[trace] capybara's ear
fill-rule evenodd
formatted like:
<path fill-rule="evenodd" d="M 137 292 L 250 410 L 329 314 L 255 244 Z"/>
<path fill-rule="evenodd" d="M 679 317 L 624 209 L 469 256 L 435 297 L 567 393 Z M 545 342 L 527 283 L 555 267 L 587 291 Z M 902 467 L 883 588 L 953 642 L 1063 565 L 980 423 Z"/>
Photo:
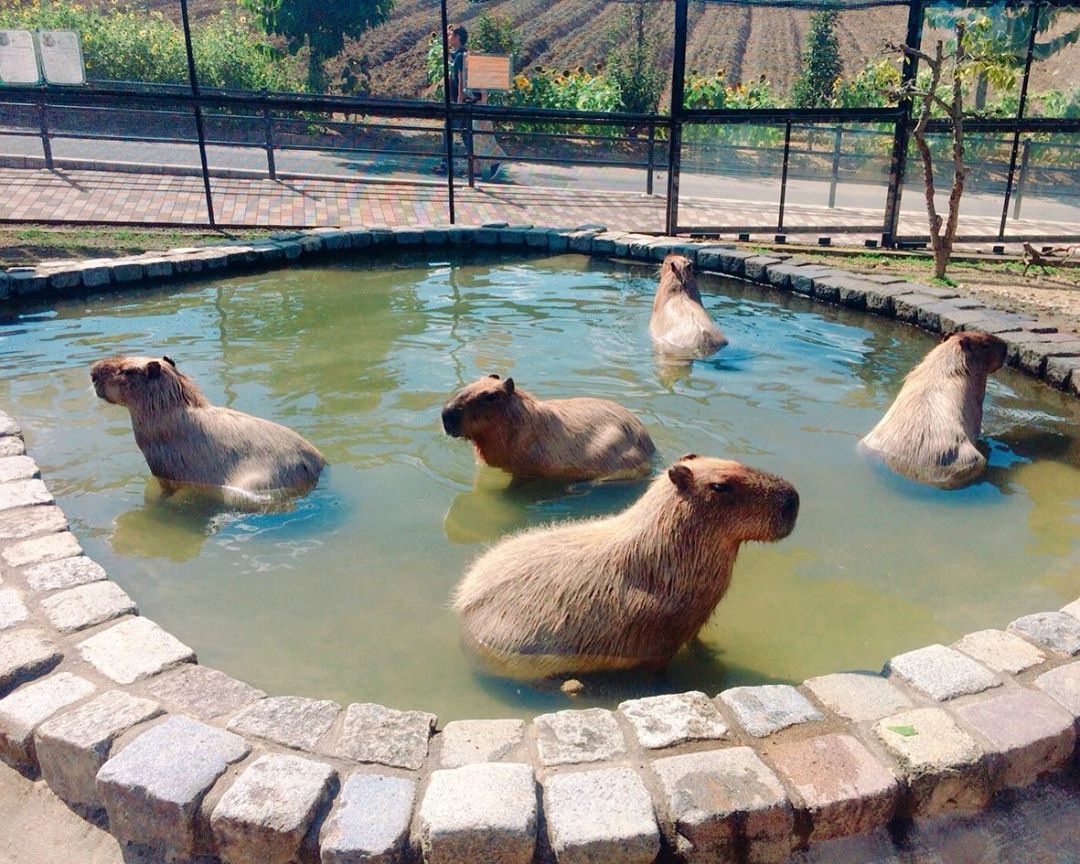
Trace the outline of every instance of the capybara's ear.
<path fill-rule="evenodd" d="M 689 489 L 693 481 L 693 472 L 688 466 L 681 464 L 677 464 L 668 469 L 669 480 L 683 493 Z"/>
<path fill-rule="evenodd" d="M 150 361 L 147 365 L 146 369 L 147 377 L 152 380 L 158 378 L 161 374 L 161 364 L 157 361 Z"/>
<path fill-rule="evenodd" d="M 176 362 L 172 358 L 165 354 L 162 359 L 175 369 L 177 368 Z"/>
<path fill-rule="evenodd" d="M 497 374 L 492 373 L 488 377 L 496 380 L 500 380 L 500 376 Z"/>
<path fill-rule="evenodd" d="M 678 270 L 675 259 L 672 259 L 667 262 L 670 270 L 674 273 L 678 274 Z"/>
<path fill-rule="evenodd" d="M 698 458 L 698 454 L 694 453 L 687 453 L 680 457 L 678 461 L 682 462 L 683 461 L 693 460 Z"/>
<path fill-rule="evenodd" d="M 515 389 L 515 385 L 514 381 L 512 377 L 506 379 L 503 385 L 504 390 L 509 394 L 513 393 Z"/>

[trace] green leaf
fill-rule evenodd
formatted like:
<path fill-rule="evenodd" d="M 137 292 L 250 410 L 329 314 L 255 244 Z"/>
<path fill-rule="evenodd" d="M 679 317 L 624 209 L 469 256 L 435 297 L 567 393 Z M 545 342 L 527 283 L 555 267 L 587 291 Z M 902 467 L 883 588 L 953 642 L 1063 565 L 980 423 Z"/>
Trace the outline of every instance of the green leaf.
<path fill-rule="evenodd" d="M 919 734 L 917 730 L 912 726 L 908 725 L 900 725 L 898 726 L 891 726 L 885 727 L 890 731 L 894 732 L 904 737 L 912 737 Z"/>

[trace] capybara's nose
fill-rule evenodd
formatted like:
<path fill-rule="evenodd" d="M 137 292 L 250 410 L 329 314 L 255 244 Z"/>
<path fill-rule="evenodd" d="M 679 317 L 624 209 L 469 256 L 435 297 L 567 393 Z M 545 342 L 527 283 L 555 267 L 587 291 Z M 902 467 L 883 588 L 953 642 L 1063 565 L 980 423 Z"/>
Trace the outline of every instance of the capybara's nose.
<path fill-rule="evenodd" d="M 785 520 L 793 524 L 799 512 L 800 500 L 797 492 L 793 487 L 783 493 L 781 504 L 781 512 Z"/>
<path fill-rule="evenodd" d="M 445 432 L 452 437 L 460 437 L 461 433 L 461 428 L 462 412 L 460 408 L 454 407 L 448 405 L 443 408 L 442 415 L 442 422 Z"/>

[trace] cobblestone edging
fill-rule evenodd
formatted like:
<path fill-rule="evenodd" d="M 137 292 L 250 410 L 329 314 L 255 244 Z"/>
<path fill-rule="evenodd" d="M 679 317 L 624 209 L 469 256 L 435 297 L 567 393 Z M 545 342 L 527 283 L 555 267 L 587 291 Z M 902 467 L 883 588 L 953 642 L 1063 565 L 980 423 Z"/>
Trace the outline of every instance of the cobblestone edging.
<path fill-rule="evenodd" d="M 212 855 L 231 864 L 381 861 L 471 862 L 714 860 L 778 861 L 810 842 L 867 831 L 903 817 L 979 808 L 1001 789 L 1027 785 L 1040 775 L 1074 765 L 1080 721 L 1080 602 L 966 636 L 951 646 L 934 645 L 893 657 L 880 673 L 840 673 L 788 685 L 731 688 L 713 699 L 697 691 L 626 701 L 615 710 L 570 710 L 519 720 L 455 720 L 439 730 L 433 714 L 264 693 L 196 662 L 195 652 L 138 613 L 134 603 L 81 548 L 24 446 L 17 422 L 0 412 L 0 757 L 30 777 L 39 776 L 75 811 L 104 820 L 118 840 L 181 859 Z M 1074 393 L 1080 388 L 1080 340 L 1058 336 L 1031 319 L 991 310 L 933 288 L 751 254 L 719 245 L 581 229 L 567 231 L 488 227 L 310 232 L 261 243 L 7 272 L 0 281 L 0 296 L 60 294 L 122 283 L 271 264 L 326 250 L 420 244 L 500 245 L 660 260 L 669 250 L 693 255 L 701 270 L 721 272 L 942 330 L 966 327 L 994 331 L 1010 342 L 1010 362 Z"/>

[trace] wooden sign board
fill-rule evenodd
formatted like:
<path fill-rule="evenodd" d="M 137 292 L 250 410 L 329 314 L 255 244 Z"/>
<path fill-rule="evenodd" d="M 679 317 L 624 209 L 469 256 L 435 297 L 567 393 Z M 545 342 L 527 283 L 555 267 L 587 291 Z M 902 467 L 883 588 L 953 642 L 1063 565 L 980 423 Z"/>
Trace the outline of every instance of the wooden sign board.
<path fill-rule="evenodd" d="M 41 77 L 37 56 L 34 47 L 34 40 L 30 31 L 22 30 L 0 29 L 0 83 L 34 85 L 40 83 Z"/>
<path fill-rule="evenodd" d="M 76 31 L 64 30 L 40 30 L 36 35 L 45 79 L 49 84 L 70 85 L 81 85 L 86 83 L 84 62 L 79 35 Z"/>
<path fill-rule="evenodd" d="M 488 55 L 467 53 L 465 59 L 465 88 L 471 90 L 500 91 L 507 91 L 511 89 L 511 57 L 506 55 Z"/>

